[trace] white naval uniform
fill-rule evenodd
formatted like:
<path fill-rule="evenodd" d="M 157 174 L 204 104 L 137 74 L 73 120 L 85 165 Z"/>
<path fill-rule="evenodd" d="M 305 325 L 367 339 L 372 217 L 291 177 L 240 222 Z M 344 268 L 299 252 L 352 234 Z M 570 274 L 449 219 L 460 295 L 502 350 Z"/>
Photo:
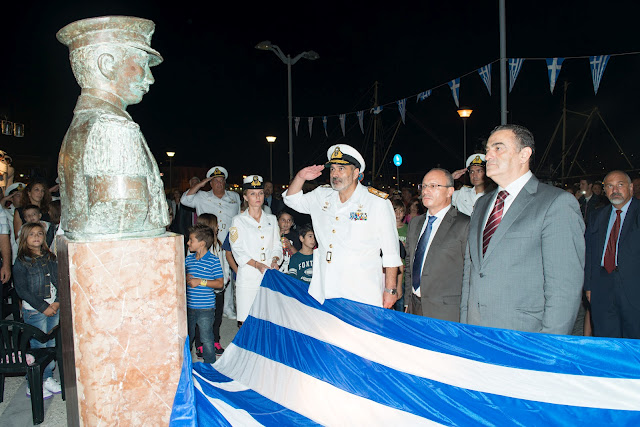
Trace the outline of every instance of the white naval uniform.
<path fill-rule="evenodd" d="M 232 191 L 226 191 L 222 198 L 217 198 L 210 189 L 210 191 L 199 191 L 192 195 L 183 194 L 180 202 L 184 205 L 196 209 L 196 214 L 208 213 L 213 214 L 217 217 L 218 223 L 218 238 L 222 243 L 226 239 L 232 218 L 240 213 L 240 196 L 236 193 Z"/>
<path fill-rule="evenodd" d="M 480 193 L 476 193 L 475 188 L 463 186 L 458 190 L 454 191 L 452 198 L 452 205 L 456 207 L 458 211 L 463 213 L 469 216 L 472 214 L 474 206 L 476 202 L 480 197 L 484 195 L 484 192 Z"/>
<path fill-rule="evenodd" d="M 257 268 L 246 263 L 253 259 L 270 267 L 273 257 L 278 257 L 281 261 L 283 252 L 277 218 L 273 215 L 262 212 L 259 223 L 250 215 L 248 210 L 234 217 L 231 224 L 229 237 L 233 255 L 238 265 L 237 279 L 235 283 L 236 287 L 237 321 L 245 321 L 260 286 L 263 275 Z"/>
<path fill-rule="evenodd" d="M 318 248 L 313 254 L 314 270 L 308 293 L 321 303 L 330 298 L 342 298 L 382 307 L 384 286 L 382 267 L 399 267 L 402 263 L 399 254 L 399 242 L 394 211 L 390 201 L 370 193 L 367 188 L 358 183 L 353 195 L 343 204 L 339 198 L 339 192 L 328 186 L 318 188 L 304 195 L 302 191 L 290 196 L 285 192 L 282 197 L 286 205 L 299 212 L 311 215 Z"/>

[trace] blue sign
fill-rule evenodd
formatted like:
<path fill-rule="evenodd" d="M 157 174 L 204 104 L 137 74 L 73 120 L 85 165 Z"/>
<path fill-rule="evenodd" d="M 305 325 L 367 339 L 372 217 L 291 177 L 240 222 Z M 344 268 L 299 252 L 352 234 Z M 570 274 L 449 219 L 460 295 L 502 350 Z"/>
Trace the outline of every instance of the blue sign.
<path fill-rule="evenodd" d="M 402 162 L 402 156 L 399 154 L 395 154 L 393 158 L 393 162 L 397 167 L 401 166 Z"/>

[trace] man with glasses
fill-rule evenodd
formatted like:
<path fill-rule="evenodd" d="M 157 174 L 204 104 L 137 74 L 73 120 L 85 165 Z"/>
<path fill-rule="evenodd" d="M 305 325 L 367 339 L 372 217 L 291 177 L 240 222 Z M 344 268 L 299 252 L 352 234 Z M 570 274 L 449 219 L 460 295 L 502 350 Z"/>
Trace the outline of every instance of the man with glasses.
<path fill-rule="evenodd" d="M 586 234 L 586 260 L 584 288 L 591 305 L 591 314 L 594 336 L 618 338 L 640 339 L 640 289 L 637 284 L 640 273 L 640 232 L 637 227 L 640 220 L 640 202 L 633 197 L 634 187 L 629 176 L 621 171 L 611 171 L 604 179 L 605 194 L 611 203 L 611 207 L 598 210 L 591 215 Z"/>
<path fill-rule="evenodd" d="M 486 174 L 499 186 L 477 201 L 471 218 L 462 292 L 461 323 L 531 332 L 558 334 L 569 334 L 572 330 L 581 298 L 585 261 L 584 225 L 577 200 L 568 192 L 539 182 L 530 169 L 530 163 L 535 150 L 534 138 L 529 130 L 521 126 L 511 124 L 495 127 L 486 144 Z"/>
<path fill-rule="evenodd" d="M 412 314 L 445 320 L 458 322 L 460 317 L 460 306 L 464 261 L 469 225 L 469 217 L 452 206 L 454 178 L 447 170 L 434 168 L 425 175 L 419 188 L 422 202 L 427 209 L 426 213 L 415 218 L 410 222 L 407 237 L 407 266 L 405 279 L 406 311 Z"/>
<path fill-rule="evenodd" d="M 365 162 L 359 152 L 349 145 L 339 144 L 331 147 L 327 152 L 328 162 L 324 165 L 313 165 L 300 170 L 283 196 L 286 205 L 299 212 L 311 215 L 318 247 L 314 252 L 314 270 L 308 293 L 321 303 L 330 298 L 344 298 L 390 309 L 397 300 L 396 282 L 398 268 L 402 263 L 399 253 L 399 242 L 394 211 L 387 194 L 361 185 L 358 181 L 359 173 L 364 172 Z M 326 167 L 330 169 L 330 185 L 319 187 L 305 194 L 301 191 L 305 181 L 318 178 Z M 383 282 L 383 267 L 386 273 Z"/>

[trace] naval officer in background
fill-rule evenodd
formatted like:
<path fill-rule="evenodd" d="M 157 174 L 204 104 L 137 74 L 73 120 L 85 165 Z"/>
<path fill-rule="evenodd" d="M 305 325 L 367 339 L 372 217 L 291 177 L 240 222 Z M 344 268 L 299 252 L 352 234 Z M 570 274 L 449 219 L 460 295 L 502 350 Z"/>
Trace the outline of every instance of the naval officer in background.
<path fill-rule="evenodd" d="M 311 215 L 318 247 L 314 252 L 314 272 L 309 289 L 310 295 L 320 302 L 332 298 L 344 298 L 377 306 L 392 307 L 396 300 L 396 280 L 398 268 L 402 263 L 399 254 L 399 242 L 394 211 L 387 194 L 361 185 L 358 180 L 358 175 L 365 170 L 365 162 L 359 152 L 349 145 L 339 144 L 330 147 L 327 153 L 328 161 L 325 165 L 313 165 L 300 170 L 282 197 L 286 205 L 299 212 Z M 330 185 L 320 187 L 303 195 L 302 188 L 305 181 L 318 178 L 326 167 L 330 169 Z M 383 281 L 383 266 L 386 274 Z"/>

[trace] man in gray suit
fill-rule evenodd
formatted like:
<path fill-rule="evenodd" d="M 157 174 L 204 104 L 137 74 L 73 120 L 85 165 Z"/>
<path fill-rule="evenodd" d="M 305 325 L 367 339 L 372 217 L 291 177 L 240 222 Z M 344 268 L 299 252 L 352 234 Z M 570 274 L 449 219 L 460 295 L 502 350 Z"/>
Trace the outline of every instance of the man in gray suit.
<path fill-rule="evenodd" d="M 470 218 L 451 205 L 454 182 L 452 175 L 444 169 L 432 169 L 423 179 L 420 188 L 422 201 L 428 212 L 415 218 L 409 224 L 406 245 L 407 252 L 405 278 L 405 292 L 407 304 L 407 313 L 458 322 L 460 317 L 460 306 L 464 259 Z"/>
<path fill-rule="evenodd" d="M 584 273 L 585 252 L 584 225 L 577 201 L 572 195 L 559 189 L 539 182 L 530 170 L 530 161 L 535 149 L 533 135 L 526 128 L 516 125 L 503 125 L 495 128 L 490 135 L 486 148 L 487 174 L 500 186 L 478 200 L 471 218 L 469 238 L 465 260 L 460 322 L 469 324 L 525 331 L 568 335 L 572 329 L 580 302 Z"/>

